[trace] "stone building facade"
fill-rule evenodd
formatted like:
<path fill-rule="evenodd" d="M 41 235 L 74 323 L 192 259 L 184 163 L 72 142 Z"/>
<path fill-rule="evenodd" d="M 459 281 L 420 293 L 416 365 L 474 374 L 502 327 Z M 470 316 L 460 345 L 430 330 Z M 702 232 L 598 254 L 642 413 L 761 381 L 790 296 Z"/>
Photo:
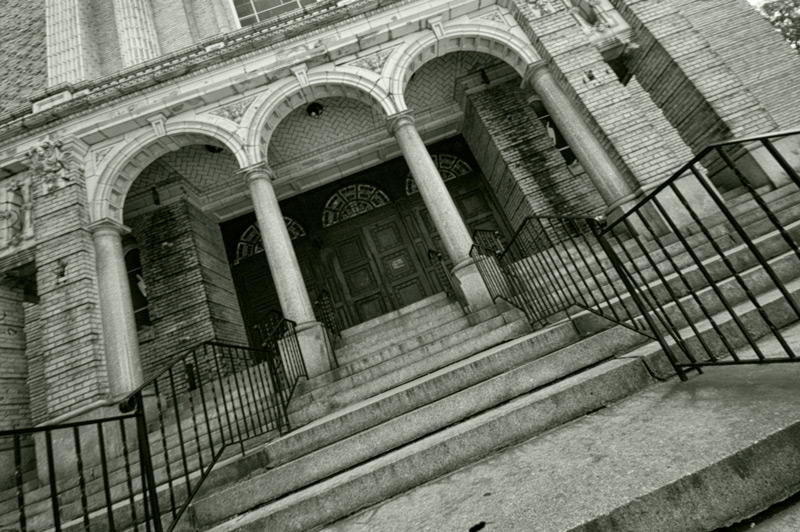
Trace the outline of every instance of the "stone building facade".
<path fill-rule="evenodd" d="M 0 23 L 0 316 L 0 430 L 100 416 L 186 347 L 208 340 L 257 345 L 256 327 L 275 311 L 297 322 L 308 370 L 314 375 L 329 370 L 328 345 L 312 304 L 322 291 L 331 293 L 339 320 L 350 326 L 442 290 L 425 252 L 441 250 L 472 307 L 485 306 L 488 295 L 469 254 L 474 229 L 496 230 L 506 239 L 530 214 L 619 214 L 709 142 L 794 127 L 800 123 L 800 61 L 745 0 L 353 0 L 276 3 L 253 0 L 11 0 Z M 741 154 L 758 167 L 759 152 Z M 727 185 L 723 174 L 714 177 L 722 190 Z"/>

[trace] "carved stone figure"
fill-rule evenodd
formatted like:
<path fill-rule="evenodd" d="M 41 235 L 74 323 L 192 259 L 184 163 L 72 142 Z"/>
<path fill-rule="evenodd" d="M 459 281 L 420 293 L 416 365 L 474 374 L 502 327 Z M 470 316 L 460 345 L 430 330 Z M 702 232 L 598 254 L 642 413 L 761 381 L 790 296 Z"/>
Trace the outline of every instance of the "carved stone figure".
<path fill-rule="evenodd" d="M 73 180 L 69 174 L 65 158 L 65 153 L 61 150 L 62 144 L 60 141 L 55 141 L 45 140 L 36 147 L 28 151 L 26 155 L 31 169 L 36 180 L 41 182 L 45 193 L 48 193 L 55 188 L 60 188 L 67 182 Z"/>

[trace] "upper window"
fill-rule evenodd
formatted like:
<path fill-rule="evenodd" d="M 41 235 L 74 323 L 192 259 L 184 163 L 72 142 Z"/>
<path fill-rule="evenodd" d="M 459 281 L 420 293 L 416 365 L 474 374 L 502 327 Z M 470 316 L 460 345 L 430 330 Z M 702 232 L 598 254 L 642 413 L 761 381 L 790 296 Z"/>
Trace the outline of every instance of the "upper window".
<path fill-rule="evenodd" d="M 259 228 L 256 224 L 252 224 L 243 232 L 237 244 L 235 262 L 235 264 L 246 258 L 262 253 L 264 250 Z M 306 231 L 298 222 L 290 217 L 284 216 L 284 221 L 292 241 L 306 236 Z"/>
<path fill-rule="evenodd" d="M 469 164 L 454 155 L 444 154 L 435 154 L 430 156 L 444 181 L 449 181 L 456 178 L 470 173 L 472 169 Z M 406 195 L 412 195 L 418 193 L 418 188 L 410 172 L 407 176 L 405 185 Z"/>
<path fill-rule="evenodd" d="M 242 27 L 250 25 L 273 18 L 286 13 L 300 9 L 309 4 L 313 3 L 314 0 L 233 0 L 237 16 Z"/>

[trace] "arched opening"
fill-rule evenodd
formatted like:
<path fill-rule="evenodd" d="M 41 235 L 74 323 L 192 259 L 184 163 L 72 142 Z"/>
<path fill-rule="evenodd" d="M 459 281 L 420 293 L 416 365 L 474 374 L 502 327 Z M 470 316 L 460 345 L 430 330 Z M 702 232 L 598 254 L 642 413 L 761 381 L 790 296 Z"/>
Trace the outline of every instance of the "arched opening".
<path fill-rule="evenodd" d="M 246 185 L 238 174 L 241 168 L 236 156 L 222 143 L 210 137 L 165 138 L 146 148 L 144 154 L 135 155 L 134 160 L 143 161 L 139 171 L 125 174 L 126 183 L 115 185 L 121 189 L 125 187 L 121 213 L 122 222 L 131 230 L 125 238 L 125 260 L 137 329 L 142 367 L 146 378 L 175 356 L 206 340 L 246 345 L 247 340 L 218 220 L 246 200 Z"/>

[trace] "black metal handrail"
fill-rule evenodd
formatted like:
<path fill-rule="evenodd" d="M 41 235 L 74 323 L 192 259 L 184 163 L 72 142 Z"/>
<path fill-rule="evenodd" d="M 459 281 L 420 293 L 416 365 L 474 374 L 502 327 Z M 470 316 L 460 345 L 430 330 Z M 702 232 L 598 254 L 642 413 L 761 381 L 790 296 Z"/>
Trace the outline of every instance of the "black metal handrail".
<path fill-rule="evenodd" d="M 16 489 L 17 513 L 0 516 L 0 528 L 30 529 L 35 519 L 36 528 L 52 528 L 57 532 L 77 521 L 86 529 L 172 531 L 203 483 L 226 450 L 237 445 L 243 453 L 248 440 L 257 436 L 285 433 L 289 428 L 287 407 L 299 379 L 307 375 L 294 322 L 283 319 L 266 333 L 265 346 L 258 349 L 222 342 L 203 342 L 176 358 L 118 405 L 124 414 L 95 420 L 0 432 L 0 461 L 15 465 L 11 487 Z M 49 515 L 41 515 L 43 490 L 37 489 L 41 477 L 49 487 Z M 35 453 L 35 446 L 45 450 Z"/>
<path fill-rule="evenodd" d="M 327 329 L 333 338 L 339 338 L 341 335 L 341 328 L 337 319 L 334 304 L 329 292 L 323 289 L 315 300 L 312 305 L 317 318 Z"/>
<path fill-rule="evenodd" d="M 442 253 L 436 250 L 428 249 L 428 258 L 441 287 L 447 295 L 460 303 L 462 307 L 467 308 L 468 304 L 459 284 L 452 274 L 446 263 L 445 259 Z"/>
<path fill-rule="evenodd" d="M 789 131 L 711 144 L 617 219 L 606 225 L 605 219 L 574 216 L 534 216 L 526 218 L 507 246 L 498 252 L 475 243 L 472 254 L 493 297 L 505 297 L 525 310 L 532 324 L 544 325 L 569 305 L 577 305 L 634 328 L 657 340 L 683 379 L 686 371 L 712 364 L 741 364 L 794 361 L 799 360 L 780 328 L 800 318 L 800 308 L 787 284 L 800 273 L 799 212 L 790 196 L 800 189 L 799 175 L 771 139 L 796 136 L 795 144 L 800 143 L 800 131 Z M 700 165 L 701 161 L 735 186 L 749 201 L 732 211 Z M 788 189 L 768 200 L 752 178 L 752 172 L 770 172 L 780 179 L 780 169 Z M 757 159 L 750 156 L 754 148 L 764 149 Z M 764 300 L 755 291 L 775 293 Z M 776 348 L 764 347 L 771 338 Z"/>

